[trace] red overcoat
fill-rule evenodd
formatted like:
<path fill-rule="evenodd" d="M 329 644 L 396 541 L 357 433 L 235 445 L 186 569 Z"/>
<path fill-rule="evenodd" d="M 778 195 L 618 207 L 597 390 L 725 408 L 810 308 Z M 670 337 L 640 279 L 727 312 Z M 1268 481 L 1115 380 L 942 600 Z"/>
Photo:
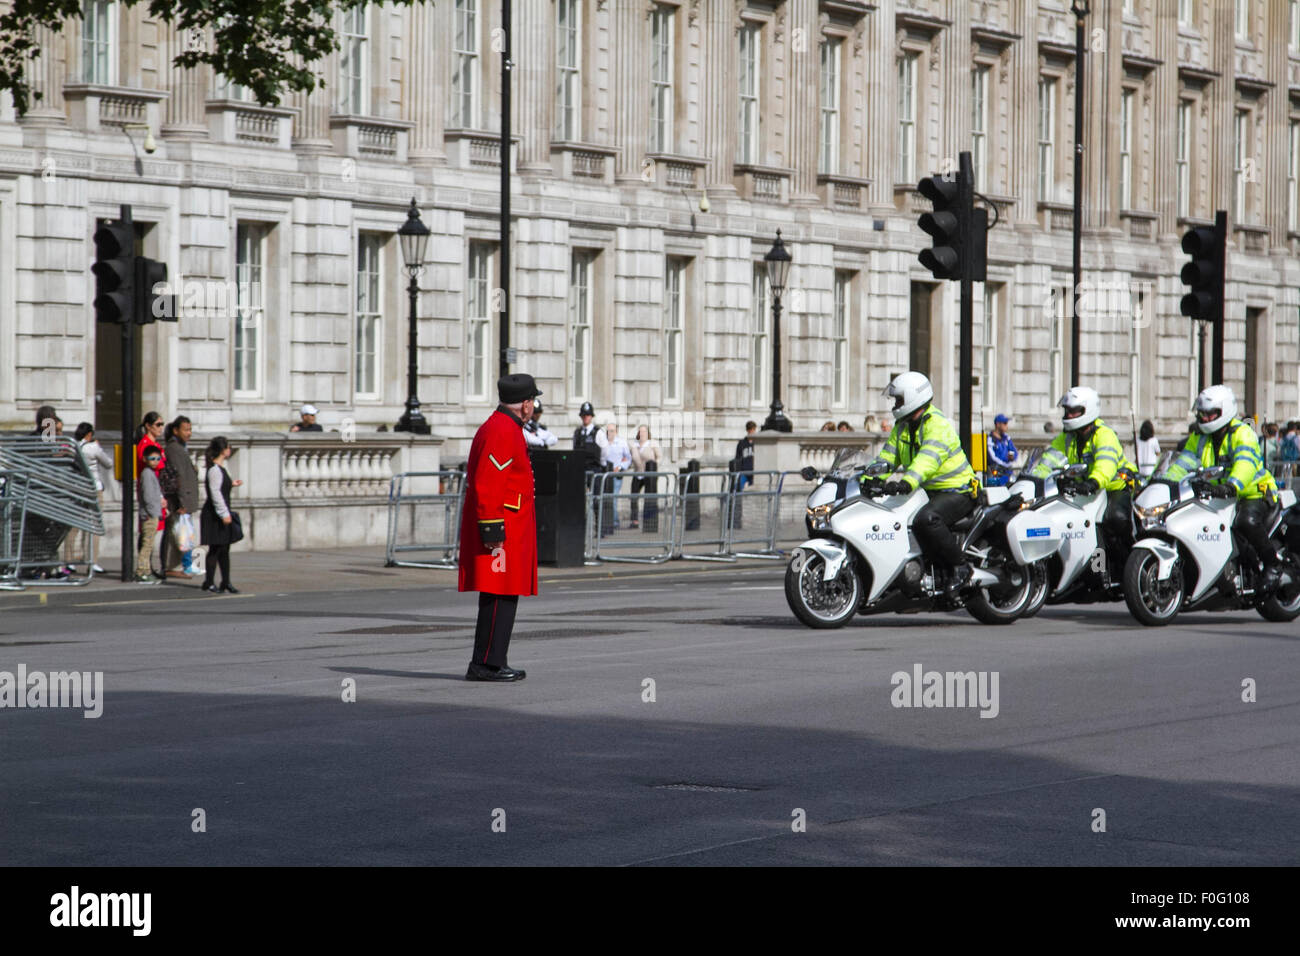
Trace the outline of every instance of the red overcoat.
<path fill-rule="evenodd" d="M 503 406 L 499 407 L 477 431 L 473 440 L 466 468 L 466 486 L 460 534 L 459 565 L 459 590 L 485 592 L 504 595 L 537 595 L 537 539 L 533 473 L 523 433 L 522 422 Z M 480 521 L 504 522 L 505 540 L 503 545 L 485 549 L 480 539 Z"/>

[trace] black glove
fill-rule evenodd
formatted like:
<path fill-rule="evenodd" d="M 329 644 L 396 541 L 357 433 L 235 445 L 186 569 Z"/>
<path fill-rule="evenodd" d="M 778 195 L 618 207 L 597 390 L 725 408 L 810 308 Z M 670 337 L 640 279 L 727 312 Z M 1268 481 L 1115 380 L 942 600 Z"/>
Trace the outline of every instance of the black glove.
<path fill-rule="evenodd" d="M 1224 499 L 1230 499 L 1237 497 L 1237 491 L 1233 486 L 1224 484 L 1211 484 L 1209 487 L 1209 496 L 1213 498 Z"/>
<path fill-rule="evenodd" d="M 902 495 L 911 493 L 911 487 L 907 482 L 899 480 L 893 480 L 885 483 L 883 491 L 887 495 Z"/>
<path fill-rule="evenodd" d="M 485 549 L 491 550 L 505 542 L 504 520 L 490 521 L 480 521 L 478 524 L 481 542 Z"/>
<path fill-rule="evenodd" d="M 876 476 L 863 475 L 859 477 L 860 493 L 865 496 L 875 496 L 883 493 L 884 480 Z"/>
<path fill-rule="evenodd" d="M 1100 485 L 1095 479 L 1089 478 L 1075 479 L 1073 486 L 1075 494 L 1087 495 L 1097 493 L 1100 489 Z"/>
<path fill-rule="evenodd" d="M 1057 479 L 1057 489 L 1060 494 L 1067 495 L 1073 495 L 1075 492 L 1075 479 L 1063 476 Z"/>

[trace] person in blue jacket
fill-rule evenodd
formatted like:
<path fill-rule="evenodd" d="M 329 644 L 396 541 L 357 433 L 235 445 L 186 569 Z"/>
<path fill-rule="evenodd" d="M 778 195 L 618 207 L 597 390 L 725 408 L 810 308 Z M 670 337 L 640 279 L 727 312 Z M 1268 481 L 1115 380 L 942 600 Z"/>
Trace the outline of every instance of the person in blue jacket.
<path fill-rule="evenodd" d="M 1008 482 L 1018 454 L 1015 446 L 1008 432 L 1009 416 L 999 413 L 994 420 L 994 427 L 988 438 L 987 450 L 988 454 L 987 476 L 984 483 L 989 486 L 1004 485 Z"/>

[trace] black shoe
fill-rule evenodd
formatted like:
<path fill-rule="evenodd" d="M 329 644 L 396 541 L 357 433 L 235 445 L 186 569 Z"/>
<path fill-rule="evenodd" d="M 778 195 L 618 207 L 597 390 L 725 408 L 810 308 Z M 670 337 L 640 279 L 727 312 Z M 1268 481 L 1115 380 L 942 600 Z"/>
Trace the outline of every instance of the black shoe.
<path fill-rule="evenodd" d="M 486 665 L 471 663 L 468 668 L 465 679 L 471 681 L 498 682 L 511 682 L 524 680 L 526 676 L 526 672 L 522 670 L 516 670 L 509 667 L 492 668 Z"/>
<path fill-rule="evenodd" d="M 241 592 L 237 589 L 227 582 L 225 582 L 220 586 L 219 590 L 227 593 L 236 594 Z"/>
<path fill-rule="evenodd" d="M 952 570 L 950 573 L 949 583 L 946 590 L 948 594 L 957 594 L 969 584 L 973 576 L 973 567 L 968 563 L 962 563 Z"/>
<path fill-rule="evenodd" d="M 219 593 L 220 589 L 214 583 L 206 582 L 200 586 L 200 591 L 215 593 Z"/>

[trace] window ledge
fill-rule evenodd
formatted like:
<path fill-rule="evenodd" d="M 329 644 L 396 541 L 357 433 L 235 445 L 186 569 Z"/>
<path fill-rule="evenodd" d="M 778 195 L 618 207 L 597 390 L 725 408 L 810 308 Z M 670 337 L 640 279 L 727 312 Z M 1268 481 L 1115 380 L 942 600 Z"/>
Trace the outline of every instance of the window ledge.
<path fill-rule="evenodd" d="M 298 110 L 294 108 L 264 106 L 251 102 L 226 98 L 213 98 L 206 102 L 205 109 L 208 118 L 209 134 L 214 140 L 231 144 L 288 149 L 291 143 L 292 121 Z"/>
<path fill-rule="evenodd" d="M 448 152 L 449 164 L 464 169 L 499 169 L 501 164 L 500 149 L 500 131 L 456 127 L 445 129 L 443 136 Z M 510 171 L 515 173 L 517 148 L 523 137 L 519 135 L 511 135 Z"/>
<path fill-rule="evenodd" d="M 161 103 L 170 95 L 167 91 L 85 83 L 73 83 L 63 86 L 63 96 L 69 107 L 72 124 L 93 132 L 108 127 L 119 127 L 129 124 L 145 124 L 153 131 L 159 128 Z"/>
<path fill-rule="evenodd" d="M 582 179 L 607 184 L 612 184 L 613 157 L 619 152 L 615 147 L 572 141 L 551 141 L 551 150 L 552 162 L 557 176 L 566 179 Z"/>
<path fill-rule="evenodd" d="M 1238 248 L 1242 251 L 1247 253 L 1264 254 L 1268 252 L 1269 228 L 1263 224 L 1243 223 L 1233 225 L 1233 232 L 1237 235 Z"/>
<path fill-rule="evenodd" d="M 1040 224 L 1045 230 L 1053 232 L 1073 231 L 1073 205 L 1068 203 L 1040 200 L 1037 203 Z"/>
<path fill-rule="evenodd" d="M 415 124 L 409 121 L 351 114 L 331 114 L 329 122 L 331 137 L 337 151 L 344 155 L 360 159 L 377 160 L 389 160 L 404 164 L 407 160 L 409 133 Z"/>
<path fill-rule="evenodd" d="M 870 185 L 873 180 L 857 177 L 852 177 L 836 173 L 819 173 L 817 179 L 823 201 L 832 206 L 851 209 L 861 209 L 862 194 Z"/>
<path fill-rule="evenodd" d="M 1160 215 L 1154 211 L 1121 209 L 1120 218 L 1127 221 L 1127 233 L 1131 238 L 1141 240 L 1151 240 L 1155 238 L 1156 225 Z"/>
<path fill-rule="evenodd" d="M 646 158 L 652 162 L 651 177 L 654 184 L 662 187 L 694 189 L 698 187 L 698 171 L 707 165 L 707 158 L 671 153 L 662 153 L 650 152 Z"/>
<path fill-rule="evenodd" d="M 787 168 L 773 167 L 744 163 L 734 163 L 733 168 L 733 178 L 740 196 L 754 201 L 784 203 L 789 201 L 789 184 L 794 170 Z"/>

